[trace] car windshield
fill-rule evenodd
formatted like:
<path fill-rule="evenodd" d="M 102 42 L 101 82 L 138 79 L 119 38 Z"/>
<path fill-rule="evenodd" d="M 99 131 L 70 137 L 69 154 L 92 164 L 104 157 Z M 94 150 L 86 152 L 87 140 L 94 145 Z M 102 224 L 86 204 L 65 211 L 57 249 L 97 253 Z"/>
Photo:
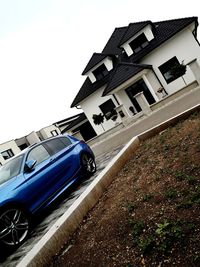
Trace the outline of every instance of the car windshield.
<path fill-rule="evenodd" d="M 17 157 L 12 159 L 9 161 L 4 165 L 0 167 L 0 184 L 1 184 L 7 181 L 15 176 L 19 174 L 21 167 L 23 156 L 24 155 L 21 155 Z"/>

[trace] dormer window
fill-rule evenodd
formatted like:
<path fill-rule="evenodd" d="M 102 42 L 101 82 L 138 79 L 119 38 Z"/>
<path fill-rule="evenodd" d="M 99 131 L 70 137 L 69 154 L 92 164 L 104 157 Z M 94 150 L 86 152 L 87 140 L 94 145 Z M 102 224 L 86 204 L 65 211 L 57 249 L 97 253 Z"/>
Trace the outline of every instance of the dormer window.
<path fill-rule="evenodd" d="M 149 43 L 149 42 L 146 37 L 144 33 L 140 34 L 139 36 L 129 43 L 130 46 L 134 53 L 137 53 L 147 46 Z"/>
<path fill-rule="evenodd" d="M 104 64 L 100 66 L 93 71 L 93 73 L 97 81 L 102 79 L 103 78 L 107 75 L 108 75 L 109 72 L 105 65 Z"/>

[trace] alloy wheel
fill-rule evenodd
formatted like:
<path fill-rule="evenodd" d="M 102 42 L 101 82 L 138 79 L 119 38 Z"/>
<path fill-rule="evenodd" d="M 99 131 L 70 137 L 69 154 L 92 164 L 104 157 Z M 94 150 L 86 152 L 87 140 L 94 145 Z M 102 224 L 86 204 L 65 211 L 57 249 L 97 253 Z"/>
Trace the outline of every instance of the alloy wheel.
<path fill-rule="evenodd" d="M 23 242 L 26 237 L 27 237 L 29 230 L 29 221 L 26 215 L 21 209 L 17 208 L 11 208 L 13 209 L 8 209 L 1 213 L 0 218 L 0 240 L 5 244 L 11 246 L 16 246 Z"/>
<path fill-rule="evenodd" d="M 87 173 L 90 175 L 93 175 L 91 174 L 95 173 L 96 169 L 96 165 L 95 161 L 92 156 L 85 154 L 83 154 L 82 157 L 82 162 L 84 169 L 86 172 Z"/>

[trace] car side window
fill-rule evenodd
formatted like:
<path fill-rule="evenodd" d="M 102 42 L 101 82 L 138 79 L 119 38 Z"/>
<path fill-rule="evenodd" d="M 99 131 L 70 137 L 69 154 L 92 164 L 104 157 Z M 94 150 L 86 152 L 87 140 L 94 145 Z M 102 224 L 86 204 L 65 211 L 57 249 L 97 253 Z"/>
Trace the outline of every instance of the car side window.
<path fill-rule="evenodd" d="M 36 147 L 31 150 L 28 155 L 27 160 L 34 160 L 38 161 L 36 162 L 36 166 L 44 161 L 49 158 L 50 158 L 50 155 L 46 149 L 41 145 L 40 145 Z"/>
<path fill-rule="evenodd" d="M 51 154 L 52 155 L 56 154 L 57 153 L 66 147 L 62 141 L 61 142 L 60 138 L 57 138 L 50 140 L 44 143 L 44 145 Z"/>
<path fill-rule="evenodd" d="M 67 148 L 69 145 L 71 145 L 71 140 L 70 142 L 69 138 L 65 137 L 60 137 L 60 139 L 64 144 Z"/>

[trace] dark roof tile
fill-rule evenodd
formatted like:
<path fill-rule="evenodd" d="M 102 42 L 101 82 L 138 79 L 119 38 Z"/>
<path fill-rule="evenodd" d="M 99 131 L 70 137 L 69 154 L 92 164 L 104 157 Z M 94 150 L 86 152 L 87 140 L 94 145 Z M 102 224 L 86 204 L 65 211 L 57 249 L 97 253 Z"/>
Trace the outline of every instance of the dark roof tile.
<path fill-rule="evenodd" d="M 92 83 L 89 78 L 86 78 L 86 79 L 71 105 L 71 107 L 73 107 L 77 106 L 80 102 L 93 93 L 101 87 L 107 84 L 113 72 L 113 69 L 110 73 L 101 80 L 96 82 Z"/>
<path fill-rule="evenodd" d="M 197 17 L 188 17 L 190 18 L 179 19 L 157 22 L 154 23 L 155 26 L 154 31 L 155 38 L 150 41 L 149 45 L 145 47 L 146 48 L 142 50 L 136 54 L 134 54 L 130 57 L 130 61 L 135 62 L 139 62 L 139 60 L 169 39 L 173 37 L 175 34 L 179 32 L 192 23 L 195 22 L 197 23 Z"/>
<path fill-rule="evenodd" d="M 88 118 L 86 117 L 85 113 L 80 113 L 82 114 L 78 114 L 80 115 L 75 119 L 70 122 L 67 126 L 67 127 L 63 129 L 61 133 L 63 133 L 61 134 L 65 133 L 73 127 L 85 120 Z"/>
<path fill-rule="evenodd" d="M 151 21 L 142 21 L 144 22 L 130 23 L 129 25 L 119 44 L 119 46 L 123 44 L 131 38 L 146 26 L 149 24 L 153 25 Z"/>
<path fill-rule="evenodd" d="M 118 28 L 115 28 L 115 29 L 107 43 L 104 48 L 102 52 L 102 53 L 111 54 L 117 55 L 121 53 L 121 49 L 119 48 L 119 44 L 121 40 L 127 29 L 127 27 L 122 27 Z"/>
<path fill-rule="evenodd" d="M 119 63 L 115 70 L 115 71 L 112 76 L 110 81 L 104 91 L 103 96 L 104 96 L 132 77 L 141 71 L 145 69 L 150 69 L 153 67 L 150 65 L 143 64 L 125 63 Z"/>
<path fill-rule="evenodd" d="M 86 66 L 83 72 L 82 71 L 82 75 L 84 75 L 86 73 L 96 65 L 99 63 L 108 56 L 108 55 L 100 53 L 94 53 Z"/>
<path fill-rule="evenodd" d="M 53 125 L 57 125 L 58 127 L 62 127 L 68 125 L 73 121 L 77 119 L 77 118 L 83 114 L 83 112 L 77 114 L 64 119 L 56 122 L 54 123 L 53 124 Z"/>

